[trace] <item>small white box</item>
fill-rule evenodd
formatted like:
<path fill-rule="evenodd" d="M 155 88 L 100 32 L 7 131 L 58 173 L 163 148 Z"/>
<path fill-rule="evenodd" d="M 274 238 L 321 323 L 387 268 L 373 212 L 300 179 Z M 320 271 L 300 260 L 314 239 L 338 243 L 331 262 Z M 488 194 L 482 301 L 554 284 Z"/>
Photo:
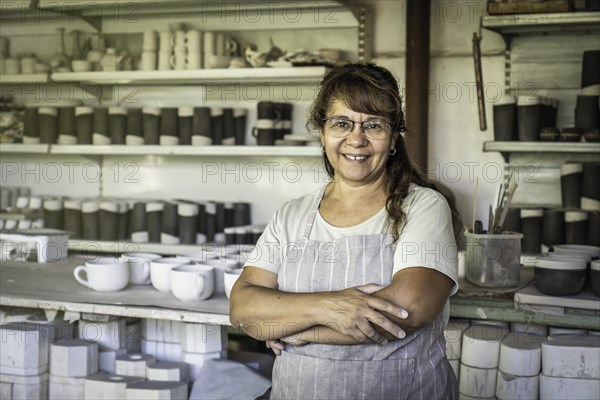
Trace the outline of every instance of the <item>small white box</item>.
<path fill-rule="evenodd" d="M 147 366 L 156 362 L 156 360 L 153 356 L 145 354 L 126 354 L 116 358 L 116 375 L 135 376 L 145 378 L 146 376 L 146 368 Z"/>
<path fill-rule="evenodd" d="M 121 356 L 127 354 L 126 349 L 119 349 L 115 350 L 105 350 L 99 351 L 98 356 L 98 370 L 110 373 L 115 373 L 115 367 L 116 369 L 115 363 L 116 357 Z"/>
<path fill-rule="evenodd" d="M 68 232 L 54 229 L 40 229 L 24 229 L 8 233 L 4 232 L 0 232 L 1 262 L 8 261 L 4 255 L 16 251 L 23 259 L 26 255 L 29 262 L 29 254 L 35 254 L 37 263 L 56 262 L 67 258 L 68 252 Z"/>
<path fill-rule="evenodd" d="M 79 338 L 98 343 L 100 350 L 114 350 L 122 348 L 125 348 L 125 337 L 126 323 L 124 318 L 118 318 L 120 319 L 106 322 L 79 320 Z"/>
<path fill-rule="evenodd" d="M 84 396 L 84 386 L 85 378 L 67 377 L 61 377 L 50 375 L 49 380 L 49 400 L 81 400 Z"/>
<path fill-rule="evenodd" d="M 125 399 L 127 385 L 137 383 L 143 381 L 143 378 L 138 377 L 124 376 L 109 374 L 96 374 L 96 375 L 85 378 L 84 387 L 84 399 L 89 400 L 110 400 Z"/>
<path fill-rule="evenodd" d="M 62 340 L 52 344 L 50 350 L 50 373 L 55 376 L 70 377 L 83 377 L 94 374 L 98 371 L 98 347 L 97 343 L 75 338 L 74 340 Z"/>
<path fill-rule="evenodd" d="M 29 376 L 42 374 L 48 371 L 48 342 L 45 340 L 38 324 L 20 322 L 7 324 L 0 326 L 0 373 L 3 374 Z"/>
<path fill-rule="evenodd" d="M 146 381 L 129 385 L 126 390 L 128 400 L 163 400 L 188 399 L 188 387 L 186 383 L 181 382 L 159 381 Z"/>
<path fill-rule="evenodd" d="M 183 362 L 159 362 L 146 366 L 146 377 L 148 380 L 163 381 L 170 381 L 189 382 L 189 366 Z"/>
<path fill-rule="evenodd" d="M 49 376 L 47 372 L 40 375 L 28 376 L 23 376 L 0 374 L 0 399 L 7 400 L 23 400 L 44 399 L 48 398 L 48 382 Z"/>
<path fill-rule="evenodd" d="M 193 353 L 209 353 L 221 351 L 225 348 L 222 331 L 225 329 L 220 325 L 211 324 L 183 323 L 181 331 L 181 344 L 184 352 Z"/>

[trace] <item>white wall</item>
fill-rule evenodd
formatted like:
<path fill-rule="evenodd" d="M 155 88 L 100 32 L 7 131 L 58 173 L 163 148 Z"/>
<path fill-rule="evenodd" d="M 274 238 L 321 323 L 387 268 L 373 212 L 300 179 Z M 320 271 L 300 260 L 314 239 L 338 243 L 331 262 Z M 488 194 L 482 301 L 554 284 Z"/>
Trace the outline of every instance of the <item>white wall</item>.
<path fill-rule="evenodd" d="M 488 208 L 497 186 L 501 183 L 504 161 L 499 153 L 482 153 L 483 141 L 493 140 L 492 119 L 492 104 L 504 89 L 504 42 L 498 34 L 483 29 L 482 51 L 483 57 L 482 65 L 484 82 L 486 90 L 486 109 L 488 130 L 480 131 L 475 86 L 474 64 L 472 54 L 472 34 L 479 31 L 479 20 L 486 1 L 467 1 L 432 0 L 431 7 L 429 106 L 428 174 L 446 184 L 454 192 L 464 223 L 472 223 L 472 206 L 476 178 L 479 177 L 479 189 L 477 218 L 487 222 Z M 391 69 L 405 88 L 406 10 L 406 1 L 365 1 L 373 10 L 376 22 L 374 32 L 374 61 Z"/>

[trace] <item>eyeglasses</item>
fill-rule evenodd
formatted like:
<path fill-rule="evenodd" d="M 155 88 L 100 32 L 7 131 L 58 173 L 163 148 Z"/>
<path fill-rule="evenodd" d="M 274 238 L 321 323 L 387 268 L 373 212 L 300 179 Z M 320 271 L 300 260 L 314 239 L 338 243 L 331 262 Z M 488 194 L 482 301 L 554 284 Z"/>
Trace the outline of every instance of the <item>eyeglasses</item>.
<path fill-rule="evenodd" d="M 331 136 L 337 138 L 343 138 L 349 135 L 353 130 L 356 123 L 360 124 L 362 131 L 367 138 L 373 140 L 382 140 L 388 138 L 390 131 L 390 129 L 393 124 L 387 121 L 380 119 L 368 120 L 360 122 L 355 121 L 344 118 L 333 117 L 324 119 L 326 133 Z"/>

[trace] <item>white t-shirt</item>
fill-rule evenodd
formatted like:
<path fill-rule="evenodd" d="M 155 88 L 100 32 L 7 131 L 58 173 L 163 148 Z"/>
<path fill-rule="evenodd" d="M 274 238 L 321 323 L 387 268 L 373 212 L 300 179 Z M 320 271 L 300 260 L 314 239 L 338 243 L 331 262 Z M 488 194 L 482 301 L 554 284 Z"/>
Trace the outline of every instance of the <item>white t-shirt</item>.
<path fill-rule="evenodd" d="M 458 290 L 457 249 L 454 236 L 450 209 L 444 197 L 436 191 L 413 184 L 403 204 L 403 210 L 406 214 L 406 221 L 401 231 L 394 255 L 393 274 L 407 267 L 421 266 L 434 269 L 450 277 L 454 282 L 451 295 Z M 295 245 L 303 236 L 315 200 L 320 190 L 285 203 L 278 209 L 260 237 L 254 250 L 247 259 L 245 266 L 259 267 L 277 274 L 279 270 L 285 249 Z M 336 227 L 327 223 L 318 212 L 308 239 L 329 241 L 348 236 L 389 233 L 389 224 L 385 207 L 366 221 L 351 227 Z"/>

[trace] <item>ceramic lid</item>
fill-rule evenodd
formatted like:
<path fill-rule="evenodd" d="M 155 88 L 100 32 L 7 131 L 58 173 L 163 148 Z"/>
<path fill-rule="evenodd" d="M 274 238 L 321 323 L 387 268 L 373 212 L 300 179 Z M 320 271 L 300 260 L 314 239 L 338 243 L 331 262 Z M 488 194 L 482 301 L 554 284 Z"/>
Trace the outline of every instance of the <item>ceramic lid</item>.
<path fill-rule="evenodd" d="M 557 270 L 574 270 L 572 271 L 587 270 L 587 264 L 584 260 L 580 259 L 565 260 L 553 258 L 544 257 L 540 257 L 537 264 L 536 268 L 548 269 Z"/>
<path fill-rule="evenodd" d="M 600 256 L 600 247 L 596 246 L 586 245 L 564 244 L 559 245 L 555 245 L 553 246 L 555 250 L 558 249 L 576 251 L 583 252 L 589 254 L 595 258 Z"/>

